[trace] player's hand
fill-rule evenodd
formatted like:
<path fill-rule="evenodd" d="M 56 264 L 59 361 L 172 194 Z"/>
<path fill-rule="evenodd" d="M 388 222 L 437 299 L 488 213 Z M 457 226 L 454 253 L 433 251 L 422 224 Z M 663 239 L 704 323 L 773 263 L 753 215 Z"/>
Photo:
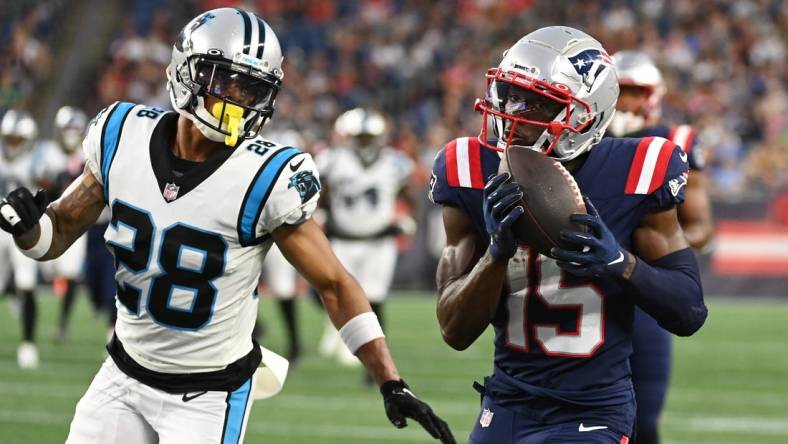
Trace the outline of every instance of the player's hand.
<path fill-rule="evenodd" d="M 402 379 L 396 381 L 392 380 L 384 383 L 380 388 L 384 401 L 385 409 L 387 416 L 393 425 L 398 428 L 403 428 L 407 426 L 406 418 L 412 418 L 421 424 L 430 434 L 434 438 L 445 444 L 455 444 L 456 442 L 446 422 L 437 416 L 427 404 L 417 398 Z"/>
<path fill-rule="evenodd" d="M 607 276 L 622 277 L 629 261 L 629 253 L 621 247 L 615 237 L 604 222 L 588 197 L 584 195 L 584 199 L 588 214 L 575 214 L 569 217 L 573 222 L 590 227 L 588 232 L 565 230 L 561 231 L 560 238 L 564 241 L 578 246 L 577 250 L 571 250 L 555 247 L 551 249 L 551 255 L 558 260 L 557 265 L 567 272 L 580 277 L 598 277 Z"/>
<path fill-rule="evenodd" d="M 496 260 L 507 260 L 514 256 L 517 250 L 517 242 L 512 231 L 512 225 L 524 213 L 524 209 L 521 205 L 517 205 L 523 197 L 523 193 L 518 184 L 511 181 L 511 175 L 505 172 L 492 177 L 485 186 L 483 193 L 483 211 L 486 230 L 490 238 L 490 253 Z"/>
<path fill-rule="evenodd" d="M 0 228 L 16 237 L 23 235 L 35 227 L 41 217 L 44 213 L 49 202 L 48 198 L 44 190 L 39 190 L 34 197 L 27 188 L 18 188 L 7 195 L 0 203 Z"/>

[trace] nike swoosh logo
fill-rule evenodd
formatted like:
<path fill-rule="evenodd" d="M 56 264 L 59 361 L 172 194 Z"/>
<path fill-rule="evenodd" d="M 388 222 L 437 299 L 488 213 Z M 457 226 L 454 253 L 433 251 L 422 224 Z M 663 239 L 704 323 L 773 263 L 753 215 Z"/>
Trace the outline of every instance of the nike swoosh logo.
<path fill-rule="evenodd" d="M 616 259 L 612 261 L 607 264 L 608 266 L 616 264 L 621 262 L 625 259 L 624 258 L 623 252 L 619 251 L 619 257 Z"/>
<path fill-rule="evenodd" d="M 295 164 L 292 163 L 288 166 L 290 166 L 291 171 L 296 172 L 301 165 L 303 164 L 304 160 L 304 158 L 301 158 L 299 162 Z"/>
<path fill-rule="evenodd" d="M 683 151 L 681 151 L 679 155 L 682 161 L 686 163 L 688 158 L 687 153 Z"/>
<path fill-rule="evenodd" d="M 599 430 L 603 430 L 609 428 L 606 426 L 592 426 L 586 427 L 581 423 L 578 430 L 580 432 L 587 432 Z"/>
<path fill-rule="evenodd" d="M 182 401 L 184 402 L 188 402 L 207 393 L 207 391 L 202 391 L 204 392 L 199 392 L 194 394 L 190 396 L 189 395 L 188 393 L 184 393 L 182 397 Z"/>

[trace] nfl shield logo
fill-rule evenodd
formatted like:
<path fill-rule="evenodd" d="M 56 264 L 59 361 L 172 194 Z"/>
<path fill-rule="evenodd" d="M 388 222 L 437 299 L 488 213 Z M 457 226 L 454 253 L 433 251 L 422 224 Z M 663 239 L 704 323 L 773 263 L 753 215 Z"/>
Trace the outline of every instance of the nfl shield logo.
<path fill-rule="evenodd" d="M 490 410 L 486 408 L 485 408 L 482 413 L 479 421 L 482 428 L 483 427 L 484 428 L 489 427 L 493 418 L 494 413 Z"/>
<path fill-rule="evenodd" d="M 178 197 L 179 190 L 179 186 L 173 183 L 167 183 L 163 191 L 163 196 L 166 201 L 170 202 L 174 200 Z"/>

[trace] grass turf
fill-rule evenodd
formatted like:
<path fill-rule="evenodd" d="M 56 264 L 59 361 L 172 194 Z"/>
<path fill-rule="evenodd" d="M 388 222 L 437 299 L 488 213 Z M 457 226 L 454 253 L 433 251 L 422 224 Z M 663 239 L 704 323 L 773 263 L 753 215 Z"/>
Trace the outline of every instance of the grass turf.
<path fill-rule="evenodd" d="M 673 379 L 663 422 L 663 441 L 667 444 L 788 443 L 788 357 L 785 339 L 788 335 L 788 304 L 777 302 L 739 302 L 711 300 L 711 315 L 704 329 L 693 338 L 676 340 Z M 306 352 L 302 363 L 292 370 L 283 394 L 254 404 L 245 442 L 297 444 L 316 443 L 399 443 L 433 442 L 423 430 L 412 425 L 404 430 L 395 430 L 386 420 L 378 391 L 363 386 L 361 370 L 344 368 L 317 355 L 316 346 L 323 327 L 322 315 L 308 300 L 299 303 Z M 19 327 L 4 299 L 0 308 L 0 442 L 4 444 L 63 443 L 76 402 L 89 384 L 103 358 L 103 344 L 107 334 L 103 322 L 93 317 L 84 297 L 78 300 L 67 343 L 53 345 L 57 306 L 50 294 L 39 295 L 40 318 L 38 340 L 42 363 L 37 371 L 19 371 L 15 359 Z M 454 353 L 439 337 L 432 298 L 405 294 L 392 298 L 388 306 L 390 343 L 401 372 L 412 387 L 451 425 L 460 443 L 465 441 L 478 412 L 478 396 L 471 388 L 471 383 L 491 371 L 490 331 L 469 350 Z M 266 345 L 273 349 L 283 349 L 282 330 L 273 301 L 262 300 L 260 311 L 267 324 Z"/>

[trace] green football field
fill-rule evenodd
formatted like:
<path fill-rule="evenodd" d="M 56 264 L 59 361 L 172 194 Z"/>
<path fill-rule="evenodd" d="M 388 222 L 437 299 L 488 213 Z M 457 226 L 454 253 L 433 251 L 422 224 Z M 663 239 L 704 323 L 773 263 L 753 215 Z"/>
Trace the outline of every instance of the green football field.
<path fill-rule="evenodd" d="M 728 443 L 788 443 L 788 304 L 768 301 L 738 302 L 711 300 L 711 314 L 704 329 L 693 338 L 677 340 L 673 380 L 663 424 L 665 443 L 719 444 Z M 284 391 L 273 399 L 255 403 L 245 441 L 252 443 L 403 443 L 432 442 L 418 426 L 398 431 L 387 423 L 378 391 L 363 386 L 360 370 L 344 368 L 315 354 L 324 321 L 312 303 L 301 301 L 302 324 L 307 350 L 302 364 L 292 370 Z M 0 444 L 63 443 L 76 402 L 87 387 L 104 356 L 103 344 L 107 334 L 101 321 L 93 317 L 85 300 L 79 299 L 68 343 L 53 345 L 56 304 L 51 296 L 40 296 L 41 321 L 38 334 L 42 364 L 36 371 L 21 372 L 16 366 L 15 357 L 19 329 L 7 298 L 0 302 Z M 491 367 L 490 332 L 466 352 L 453 352 L 439 337 L 432 298 L 397 295 L 389 304 L 389 340 L 401 371 L 412 387 L 450 423 L 459 442 L 464 442 L 477 415 L 478 397 L 471 387 L 472 381 L 488 373 Z M 260 310 L 268 325 L 266 345 L 275 350 L 283 347 L 274 303 L 264 299 Z"/>

